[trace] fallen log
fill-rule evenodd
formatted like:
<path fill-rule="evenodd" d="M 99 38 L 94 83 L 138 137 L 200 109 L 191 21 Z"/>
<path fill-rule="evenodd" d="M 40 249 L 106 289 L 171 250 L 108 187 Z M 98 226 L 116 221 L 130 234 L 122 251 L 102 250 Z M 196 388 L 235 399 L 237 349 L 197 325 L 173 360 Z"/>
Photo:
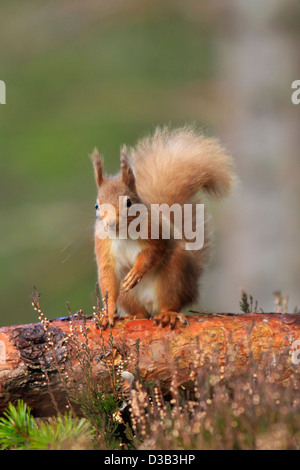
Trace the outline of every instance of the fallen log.
<path fill-rule="evenodd" d="M 262 353 L 271 350 L 273 358 L 286 357 L 288 365 L 283 372 L 282 380 L 293 372 L 294 365 L 290 359 L 293 348 L 293 342 L 300 339 L 300 314 L 259 313 L 247 314 L 214 314 L 200 313 L 196 316 L 189 316 L 189 325 L 177 325 L 174 330 L 158 327 L 149 320 L 119 320 L 114 328 L 110 330 L 100 331 L 93 318 L 79 315 L 51 320 L 45 325 L 41 323 L 4 327 L 0 329 L 0 414 L 4 411 L 9 401 L 14 402 L 21 398 L 30 406 L 35 416 L 52 416 L 55 412 L 51 398 L 54 396 L 59 409 L 63 411 L 67 404 L 66 392 L 67 374 L 62 381 L 62 373 L 70 366 L 80 375 L 80 366 L 76 352 L 68 347 L 68 338 L 76 333 L 75 349 L 88 340 L 91 364 L 95 380 L 107 379 L 107 353 L 121 360 L 133 358 L 133 365 L 138 360 L 139 372 L 146 380 L 158 382 L 163 392 L 169 391 L 174 370 L 177 369 L 177 383 L 188 389 L 192 373 L 201 372 L 204 358 L 215 356 L 221 365 L 226 366 L 229 356 L 234 351 L 233 362 L 235 368 L 247 369 L 250 360 L 259 361 Z"/>

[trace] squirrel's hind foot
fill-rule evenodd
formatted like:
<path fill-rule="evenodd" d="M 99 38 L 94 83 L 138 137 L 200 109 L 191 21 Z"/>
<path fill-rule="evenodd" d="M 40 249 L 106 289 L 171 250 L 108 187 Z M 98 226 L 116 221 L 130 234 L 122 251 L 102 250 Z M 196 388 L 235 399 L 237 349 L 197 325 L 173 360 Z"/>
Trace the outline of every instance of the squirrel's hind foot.
<path fill-rule="evenodd" d="M 120 320 L 126 318 L 121 315 L 114 314 L 116 315 L 103 315 L 101 316 L 99 324 L 97 326 L 102 329 L 104 330 L 108 328 L 106 327 L 110 327 L 110 328 L 114 326 L 116 320 Z"/>
<path fill-rule="evenodd" d="M 180 323 L 187 325 L 188 321 L 184 314 L 182 313 L 175 312 L 171 311 L 165 311 L 155 316 L 153 323 L 157 325 L 161 325 L 163 327 L 167 326 L 168 324 L 170 329 L 174 329 L 177 321 L 180 321 Z"/>

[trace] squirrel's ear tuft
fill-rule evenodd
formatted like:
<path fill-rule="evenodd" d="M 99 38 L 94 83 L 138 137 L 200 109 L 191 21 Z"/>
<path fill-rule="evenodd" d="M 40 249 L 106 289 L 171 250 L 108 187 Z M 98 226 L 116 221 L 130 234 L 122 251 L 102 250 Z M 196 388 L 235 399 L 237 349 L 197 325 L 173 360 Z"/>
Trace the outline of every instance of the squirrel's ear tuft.
<path fill-rule="evenodd" d="M 91 157 L 93 163 L 95 175 L 96 182 L 98 187 L 100 187 L 103 181 L 103 160 L 99 153 L 97 148 L 95 148 L 90 157 Z"/>
<path fill-rule="evenodd" d="M 131 191 L 136 192 L 135 179 L 134 173 L 133 170 L 130 165 L 128 155 L 128 151 L 126 146 L 124 145 L 121 150 L 120 159 L 122 176 L 122 180 L 124 183 Z"/>

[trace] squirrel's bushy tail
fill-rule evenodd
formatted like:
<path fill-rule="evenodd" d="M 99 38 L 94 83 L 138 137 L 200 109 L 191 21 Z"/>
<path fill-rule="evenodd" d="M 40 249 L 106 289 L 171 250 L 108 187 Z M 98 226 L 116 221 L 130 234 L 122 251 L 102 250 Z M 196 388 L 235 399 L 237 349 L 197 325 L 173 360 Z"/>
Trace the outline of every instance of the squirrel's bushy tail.
<path fill-rule="evenodd" d="M 171 205 L 175 203 L 181 204 L 189 203 L 199 191 L 204 191 L 216 197 L 223 197 L 227 195 L 232 185 L 234 172 L 232 159 L 215 139 L 205 137 L 188 126 L 172 130 L 165 128 L 158 128 L 152 136 L 141 139 L 131 151 L 132 161 L 135 174 L 137 191 L 142 200 L 149 204 L 155 203 L 160 204 L 165 203 Z"/>

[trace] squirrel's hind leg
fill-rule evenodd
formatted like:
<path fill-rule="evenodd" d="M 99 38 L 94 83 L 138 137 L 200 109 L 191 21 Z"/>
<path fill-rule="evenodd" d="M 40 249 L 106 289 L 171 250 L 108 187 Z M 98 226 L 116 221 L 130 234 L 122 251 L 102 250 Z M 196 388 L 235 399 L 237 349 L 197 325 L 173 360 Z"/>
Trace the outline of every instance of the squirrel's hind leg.
<path fill-rule="evenodd" d="M 118 306 L 122 312 L 123 310 L 126 315 L 125 319 L 126 318 L 129 319 L 148 319 L 149 315 L 145 308 L 136 300 L 134 295 L 130 292 L 130 291 L 126 293 L 124 291 L 119 297 L 118 302 Z"/>

